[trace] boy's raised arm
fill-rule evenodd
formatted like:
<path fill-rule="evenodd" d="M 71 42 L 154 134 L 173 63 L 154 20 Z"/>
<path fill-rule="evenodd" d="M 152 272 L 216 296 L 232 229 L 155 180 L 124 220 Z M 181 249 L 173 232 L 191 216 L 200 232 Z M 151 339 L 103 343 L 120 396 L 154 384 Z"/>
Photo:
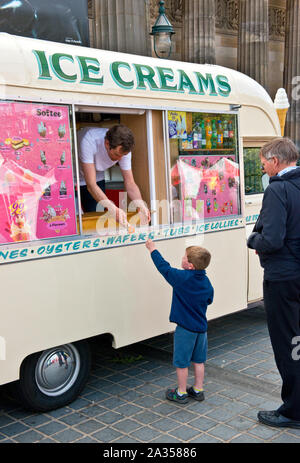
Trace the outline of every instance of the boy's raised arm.
<path fill-rule="evenodd" d="M 153 262 L 157 269 L 171 286 L 174 286 L 179 283 L 180 279 L 178 277 L 182 275 L 182 271 L 171 267 L 170 265 L 161 255 L 156 249 L 156 247 L 152 240 L 148 239 L 146 243 L 146 248 L 150 251 Z M 156 251 L 153 255 L 153 251 Z"/>

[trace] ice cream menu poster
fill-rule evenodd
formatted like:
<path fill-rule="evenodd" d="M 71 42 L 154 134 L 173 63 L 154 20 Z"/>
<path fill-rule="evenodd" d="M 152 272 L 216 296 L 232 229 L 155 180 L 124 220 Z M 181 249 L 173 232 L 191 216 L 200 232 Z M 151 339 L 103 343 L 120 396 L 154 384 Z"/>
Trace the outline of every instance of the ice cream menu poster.
<path fill-rule="evenodd" d="M 43 239 L 77 234 L 73 177 L 71 144 L 69 120 L 69 108 L 66 106 L 48 105 L 32 103 L 8 102 L 0 102 L 0 242 L 5 243 Z"/>
<path fill-rule="evenodd" d="M 180 178 L 181 199 L 191 201 L 183 201 L 183 212 L 185 220 L 191 219 L 212 218 L 239 214 L 239 166 L 235 161 L 235 155 L 221 156 L 180 156 L 177 167 Z"/>

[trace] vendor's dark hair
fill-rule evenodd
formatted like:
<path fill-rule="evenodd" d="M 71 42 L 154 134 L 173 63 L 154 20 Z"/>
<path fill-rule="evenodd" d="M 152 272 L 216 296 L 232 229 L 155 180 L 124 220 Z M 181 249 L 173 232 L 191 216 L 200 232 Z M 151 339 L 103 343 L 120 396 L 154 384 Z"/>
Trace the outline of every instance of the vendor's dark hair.
<path fill-rule="evenodd" d="M 129 152 L 133 149 L 134 145 L 134 136 L 131 130 L 125 125 L 120 124 L 114 126 L 107 131 L 105 138 L 108 140 L 110 148 L 113 149 L 121 145 L 124 152 Z"/>
<path fill-rule="evenodd" d="M 293 142 L 289 138 L 286 137 L 282 138 L 278 138 L 271 141 L 266 144 L 261 148 L 260 153 L 261 156 L 268 160 L 274 157 L 278 158 L 279 162 L 289 164 L 294 162 L 298 160 L 300 156 L 297 148 Z"/>

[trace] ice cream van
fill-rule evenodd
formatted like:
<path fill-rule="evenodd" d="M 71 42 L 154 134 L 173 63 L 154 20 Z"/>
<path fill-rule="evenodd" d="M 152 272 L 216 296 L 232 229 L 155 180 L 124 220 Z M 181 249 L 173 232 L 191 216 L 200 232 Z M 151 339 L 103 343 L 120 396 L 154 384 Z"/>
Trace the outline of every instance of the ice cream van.
<path fill-rule="evenodd" d="M 115 349 L 172 331 L 175 327 L 169 321 L 171 289 L 154 268 L 144 244 L 150 236 L 171 266 L 179 266 L 186 247 L 194 244 L 206 247 L 213 256 L 207 272 L 215 289 L 215 301 L 208 311 L 209 320 L 247 308 L 249 304 L 262 298 L 262 272 L 256 254 L 246 248 L 246 240 L 259 213 L 263 192 L 258 152 L 263 143 L 281 135 L 279 120 L 272 99 L 259 84 L 245 75 L 224 67 L 171 61 L 17 37 L 0 33 L 0 268 L 1 274 L 0 385 L 16 381 L 24 405 L 36 410 L 50 410 L 69 403 L 82 391 L 89 373 L 88 339 L 110 333 Z M 77 131 L 84 127 L 109 127 L 119 123 L 127 125 L 135 134 L 135 147 L 132 154 L 132 169 L 135 180 L 152 215 L 149 226 L 140 225 L 138 212 L 126 204 L 123 180 L 117 165 L 105 172 L 107 196 L 127 210 L 132 230 L 125 229 L 112 222 L 100 205 L 95 212 L 84 213 L 80 201 Z"/>

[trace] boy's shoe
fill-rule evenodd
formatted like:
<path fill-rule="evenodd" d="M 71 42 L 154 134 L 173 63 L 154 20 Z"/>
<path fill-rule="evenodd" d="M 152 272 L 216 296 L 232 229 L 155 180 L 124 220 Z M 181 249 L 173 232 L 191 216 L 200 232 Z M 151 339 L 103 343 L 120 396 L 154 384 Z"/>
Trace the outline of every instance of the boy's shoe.
<path fill-rule="evenodd" d="M 177 389 L 168 389 L 166 392 L 166 398 L 171 401 L 175 401 L 175 402 L 183 404 L 188 402 L 188 395 L 187 393 L 180 396 L 177 391 Z"/>
<path fill-rule="evenodd" d="M 191 387 L 187 389 L 188 396 L 198 401 L 203 401 L 205 399 L 204 392 L 202 391 L 196 392 L 193 387 Z"/>

